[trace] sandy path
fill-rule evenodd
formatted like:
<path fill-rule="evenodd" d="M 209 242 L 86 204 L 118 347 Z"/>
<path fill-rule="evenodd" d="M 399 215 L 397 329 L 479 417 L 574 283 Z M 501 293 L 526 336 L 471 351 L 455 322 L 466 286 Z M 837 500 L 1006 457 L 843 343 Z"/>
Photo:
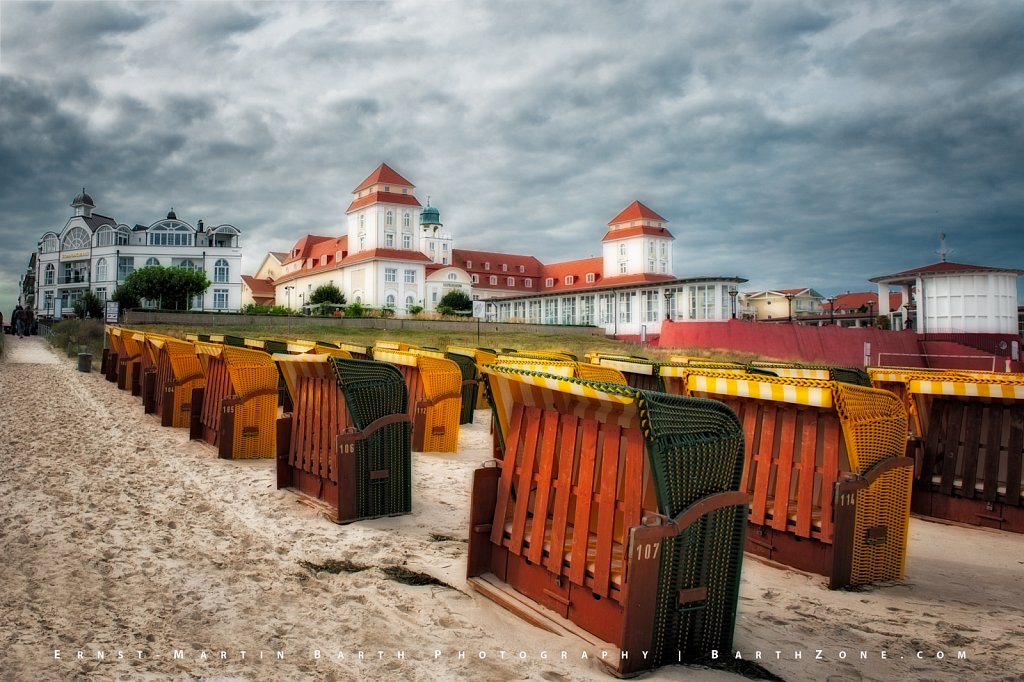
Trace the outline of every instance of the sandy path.
<path fill-rule="evenodd" d="M 186 431 L 160 428 L 155 418 L 144 416 L 138 400 L 49 351 L 39 339 L 11 340 L 0 368 L 0 523 L 2 639 L 1 679 L 351 679 L 358 678 L 416 680 L 480 679 L 607 680 L 598 663 L 580 658 L 596 653 L 579 642 L 538 631 L 470 591 L 463 580 L 469 479 L 472 469 L 489 454 L 485 412 L 461 435 L 459 456 L 414 454 L 414 515 L 336 526 L 274 485 L 272 461 L 219 461 L 210 445 L 188 441 Z M 749 659 L 760 649 L 764 668 L 785 679 L 1024 679 L 1024 536 L 913 520 L 907 578 L 899 584 L 853 592 L 828 592 L 823 579 L 749 560 L 745 563 L 736 646 Z M 455 587 L 409 586 L 389 580 L 379 568 L 392 564 L 428 573 Z M 738 679 L 724 672 L 668 666 L 647 679 Z M 314 573 L 300 564 L 343 559 L 372 567 L 358 573 Z"/>

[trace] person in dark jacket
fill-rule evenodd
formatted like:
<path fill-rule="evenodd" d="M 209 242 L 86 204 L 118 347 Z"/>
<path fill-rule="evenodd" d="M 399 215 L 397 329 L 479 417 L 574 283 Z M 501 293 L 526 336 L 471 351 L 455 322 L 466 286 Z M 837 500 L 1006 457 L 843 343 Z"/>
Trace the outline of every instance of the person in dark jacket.
<path fill-rule="evenodd" d="M 12 323 L 15 329 L 15 332 L 19 338 L 23 338 L 24 334 L 25 321 L 24 316 L 24 311 L 21 305 L 17 305 L 12 314 Z"/>

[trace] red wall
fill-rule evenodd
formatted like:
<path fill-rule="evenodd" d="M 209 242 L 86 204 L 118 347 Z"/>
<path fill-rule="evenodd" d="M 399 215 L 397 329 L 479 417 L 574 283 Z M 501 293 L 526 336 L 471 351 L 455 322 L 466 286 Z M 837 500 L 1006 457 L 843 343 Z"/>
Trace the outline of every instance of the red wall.
<path fill-rule="evenodd" d="M 926 366 L 920 354 L 917 335 L 911 331 L 885 331 L 872 328 L 842 328 L 837 326 L 813 327 L 790 323 L 765 323 L 732 320 L 725 322 L 663 322 L 658 345 L 662 348 L 710 348 L 750 353 L 774 359 L 860 367 L 864 366 L 864 342 L 871 342 L 871 364 L 919 367 Z M 883 354 L 879 363 L 879 352 Z"/>

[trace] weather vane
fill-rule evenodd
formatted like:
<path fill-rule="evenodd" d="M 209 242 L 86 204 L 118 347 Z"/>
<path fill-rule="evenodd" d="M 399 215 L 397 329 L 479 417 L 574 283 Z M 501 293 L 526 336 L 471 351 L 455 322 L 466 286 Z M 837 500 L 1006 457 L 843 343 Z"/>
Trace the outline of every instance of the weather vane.
<path fill-rule="evenodd" d="M 940 256 L 941 262 L 947 262 L 947 256 L 953 252 L 951 249 L 947 249 L 945 245 L 945 238 L 946 236 L 944 232 L 939 233 L 940 246 L 939 250 L 935 253 Z"/>

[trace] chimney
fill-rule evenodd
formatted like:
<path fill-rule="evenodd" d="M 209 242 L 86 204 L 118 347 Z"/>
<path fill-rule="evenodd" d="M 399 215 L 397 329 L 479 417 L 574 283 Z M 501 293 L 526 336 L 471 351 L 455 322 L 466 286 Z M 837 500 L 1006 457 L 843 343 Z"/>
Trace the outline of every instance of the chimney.
<path fill-rule="evenodd" d="M 203 221 L 201 218 L 198 222 L 197 227 L 197 231 L 201 233 L 202 232 L 204 231 L 204 226 Z"/>

